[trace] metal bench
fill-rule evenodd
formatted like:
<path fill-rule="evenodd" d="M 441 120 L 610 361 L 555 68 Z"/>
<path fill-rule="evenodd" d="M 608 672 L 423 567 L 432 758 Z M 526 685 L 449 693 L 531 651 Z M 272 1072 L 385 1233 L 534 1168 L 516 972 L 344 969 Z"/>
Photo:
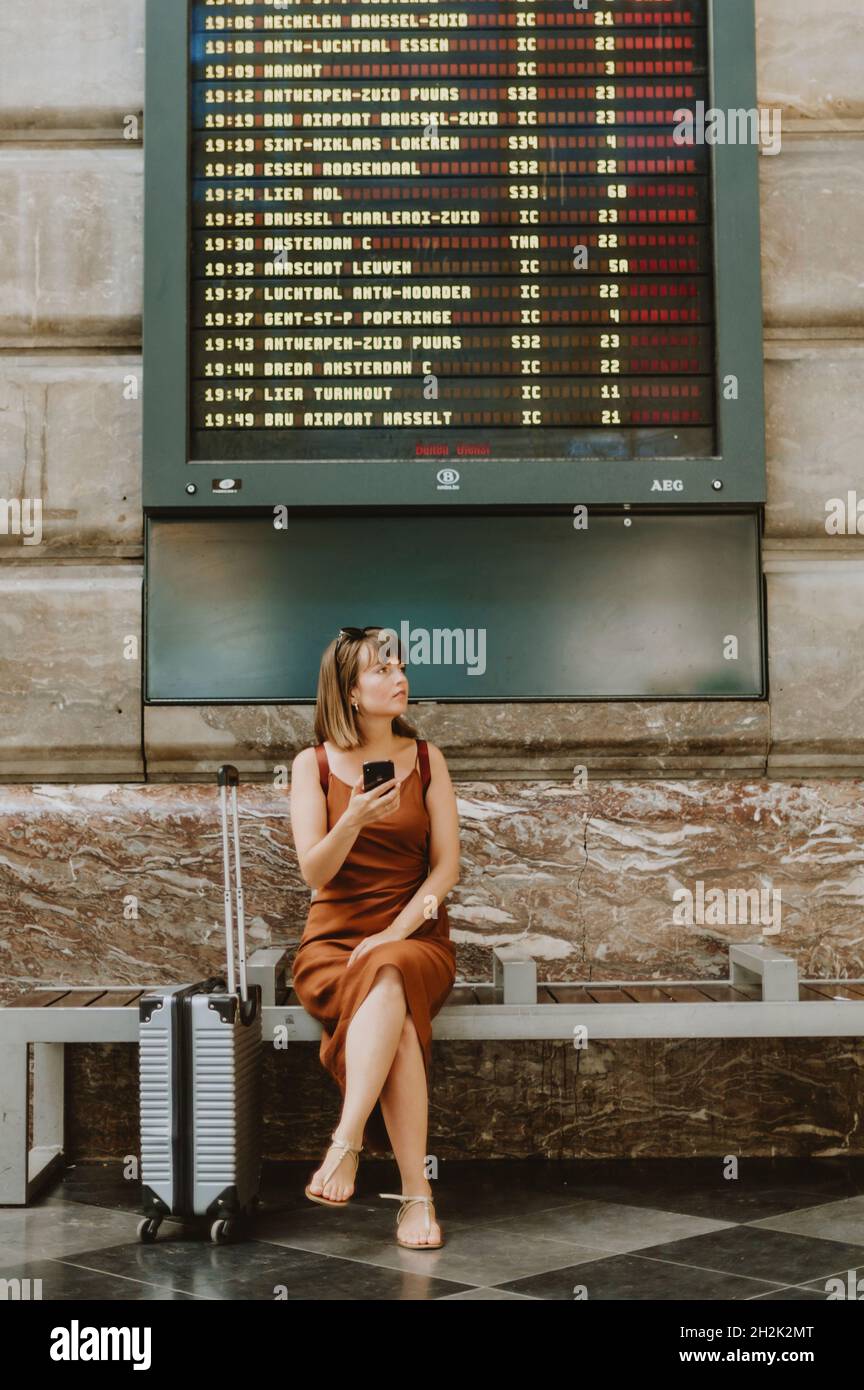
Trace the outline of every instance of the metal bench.
<path fill-rule="evenodd" d="M 583 1028 L 589 1039 L 864 1036 L 864 980 L 822 979 L 798 981 L 795 960 L 757 942 L 731 945 L 728 982 L 682 981 L 537 982 L 536 963 L 517 945 L 493 948 L 493 981 L 458 984 L 432 1024 L 435 1040 L 570 1040 Z M 65 1043 L 138 1042 L 138 999 L 155 985 L 137 986 L 41 986 L 0 1009 L 0 1205 L 26 1205 L 63 1164 L 64 1101 L 63 1084 Z M 288 965 L 298 942 L 254 952 L 248 963 L 248 980 L 262 986 L 263 1036 L 272 1039 L 277 1028 L 290 1041 L 318 1041 L 322 1025 L 306 1013 L 291 991 Z M 33 1046 L 33 1143 L 28 1153 L 29 1047 Z"/>

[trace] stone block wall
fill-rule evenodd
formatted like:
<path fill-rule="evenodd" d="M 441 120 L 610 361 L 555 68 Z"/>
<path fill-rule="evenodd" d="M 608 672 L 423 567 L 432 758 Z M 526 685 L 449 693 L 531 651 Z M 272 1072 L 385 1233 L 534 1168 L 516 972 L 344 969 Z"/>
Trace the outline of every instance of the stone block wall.
<path fill-rule="evenodd" d="M 214 768 L 227 759 L 241 767 L 246 884 L 253 942 L 265 944 L 299 936 L 309 896 L 292 855 L 287 793 L 273 786 L 273 772 L 312 738 L 310 706 L 144 707 L 141 694 L 142 530 L 140 477 L 144 48 L 144 0 L 4 0 L 0 33 L 0 497 L 43 499 L 43 542 L 0 533 L 0 1000 L 36 982 L 154 981 L 205 973 L 220 960 L 220 898 Z M 862 975 L 864 711 L 864 538 L 826 534 L 828 499 L 864 492 L 864 14 L 859 0 L 758 0 L 759 100 L 783 112 L 783 153 L 760 159 L 769 482 L 762 561 L 767 584 L 770 699 L 727 703 L 662 701 L 488 706 L 416 704 L 411 711 L 423 734 L 445 750 L 460 800 L 465 868 L 450 908 L 462 979 L 488 978 L 491 945 L 516 938 L 531 946 L 542 978 L 719 978 L 728 941 L 753 937 L 748 925 L 671 929 L 671 891 L 698 878 L 783 888 L 783 941 L 806 974 Z M 713 1065 L 717 1044 L 692 1049 L 693 1070 L 664 1087 L 684 1054 L 680 1043 L 642 1047 L 637 1072 L 648 1089 L 625 1098 L 626 1047 L 608 1044 L 591 1083 L 557 1046 L 512 1043 L 436 1049 L 436 1123 L 443 1153 L 545 1153 L 576 1152 L 711 1152 L 734 1131 L 751 1152 L 859 1151 L 861 1052 L 843 1043 L 845 1089 L 830 1088 L 808 1139 L 788 1126 L 789 1111 L 812 1101 L 811 1084 L 837 1074 L 837 1044 L 808 1045 L 806 1082 L 792 1044 L 765 1044 L 757 1072 L 775 1076 L 784 1102 L 765 1106 L 754 1090 L 736 1128 L 702 1121 L 706 1090 L 716 1086 L 717 1115 L 734 1092 L 732 1073 Z M 293 1107 L 273 1096 L 273 1153 L 315 1152 L 335 1114 L 304 1113 L 319 1083 L 313 1049 L 305 1049 Z M 79 1059 L 75 1143 L 81 1155 L 129 1151 L 87 1063 Z M 467 1076 L 488 1078 L 472 1100 L 477 1129 L 458 1133 L 452 1114 Z M 560 1116 L 577 1094 L 597 1118 L 582 1132 Z M 586 794 L 569 785 L 578 762 L 591 770 Z M 690 1106 L 692 1125 L 673 1122 Z"/>

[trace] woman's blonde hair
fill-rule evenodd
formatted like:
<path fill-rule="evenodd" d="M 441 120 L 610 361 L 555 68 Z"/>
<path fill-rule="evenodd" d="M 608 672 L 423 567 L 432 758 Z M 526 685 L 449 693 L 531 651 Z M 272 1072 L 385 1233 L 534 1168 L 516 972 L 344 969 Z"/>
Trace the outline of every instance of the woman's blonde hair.
<path fill-rule="evenodd" d="M 370 664 L 377 659 L 383 646 L 387 648 L 387 656 L 397 654 L 402 661 L 402 647 L 393 629 L 383 629 L 379 626 L 366 629 L 363 638 L 347 637 L 333 639 L 323 653 L 320 664 L 314 723 L 315 741 L 322 745 L 326 739 L 341 750 L 356 747 L 362 743 L 349 693 L 361 672 L 361 654 L 368 653 Z M 406 718 L 398 714 L 391 721 L 392 732 L 399 736 L 418 738 L 418 732 Z M 384 631 L 385 637 L 377 636 Z"/>

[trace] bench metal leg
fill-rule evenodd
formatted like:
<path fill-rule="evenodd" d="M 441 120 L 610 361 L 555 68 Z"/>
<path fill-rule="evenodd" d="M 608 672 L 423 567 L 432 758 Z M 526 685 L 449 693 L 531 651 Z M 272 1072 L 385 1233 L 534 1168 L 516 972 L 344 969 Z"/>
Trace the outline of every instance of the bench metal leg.
<path fill-rule="evenodd" d="M 64 1043 L 34 1043 L 33 1102 L 33 1143 L 28 1162 L 28 1202 L 55 1172 L 63 1167 L 64 1133 Z"/>
<path fill-rule="evenodd" d="M 5 1043 L 0 1046 L 0 1205 L 27 1205 L 27 1109 L 28 1087 L 28 1049 L 26 1043 Z"/>
<path fill-rule="evenodd" d="M 33 1146 L 28 1155 L 27 1140 L 28 1100 L 28 1045 L 23 1042 L 0 1044 L 0 1205 L 26 1206 L 53 1175 L 63 1167 L 64 1113 L 64 1045 L 60 1043 L 33 1043 Z"/>

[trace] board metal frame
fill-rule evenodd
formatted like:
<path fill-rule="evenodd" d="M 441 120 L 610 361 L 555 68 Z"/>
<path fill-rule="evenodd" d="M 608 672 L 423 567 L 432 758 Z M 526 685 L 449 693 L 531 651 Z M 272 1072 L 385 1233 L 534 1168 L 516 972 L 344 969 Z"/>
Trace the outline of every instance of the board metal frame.
<path fill-rule="evenodd" d="M 409 462 L 308 459 L 201 461 L 188 460 L 189 412 L 188 390 L 189 90 L 188 32 L 190 0 L 147 0 L 145 121 L 143 503 L 146 512 L 286 506 L 515 505 L 546 503 L 663 504 L 671 509 L 710 504 L 765 504 L 766 484 L 758 151 L 757 146 L 720 144 L 712 146 L 712 249 L 714 260 L 716 433 L 719 452 L 712 458 L 618 460 L 581 458 L 570 460 L 419 459 Z M 708 0 L 711 105 L 724 111 L 757 110 L 755 0 Z M 214 482 L 225 477 L 241 481 L 237 493 L 213 493 Z M 738 380 L 739 399 L 726 399 L 723 381 L 733 374 Z"/>

